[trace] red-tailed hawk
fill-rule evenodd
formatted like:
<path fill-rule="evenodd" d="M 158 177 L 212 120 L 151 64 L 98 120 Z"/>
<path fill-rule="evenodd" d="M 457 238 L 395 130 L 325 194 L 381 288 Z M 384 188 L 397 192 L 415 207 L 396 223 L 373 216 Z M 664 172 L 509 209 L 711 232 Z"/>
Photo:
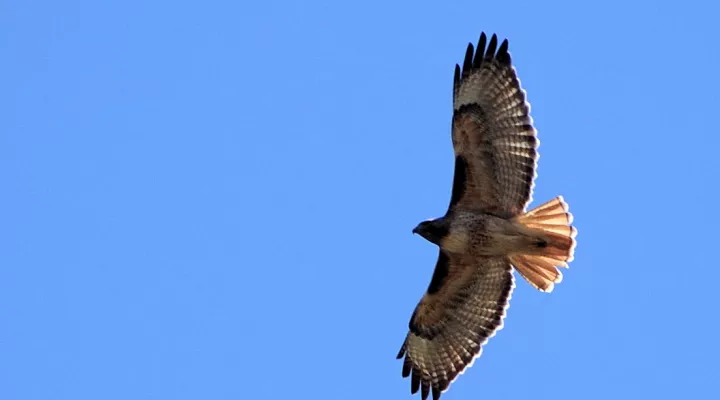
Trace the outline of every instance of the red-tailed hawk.
<path fill-rule="evenodd" d="M 501 328 L 514 284 L 513 267 L 534 287 L 548 293 L 563 277 L 557 267 L 566 267 L 573 257 L 576 232 L 566 203 L 558 197 L 526 213 L 526 208 L 531 200 L 536 170 L 538 141 L 525 95 L 511 62 L 507 39 L 499 45 L 495 34 L 489 41 L 483 32 L 475 52 L 472 44 L 468 45 L 462 69 L 457 64 L 454 73 L 452 139 L 455 155 L 454 181 L 449 207 L 444 217 L 420 223 L 413 231 L 439 247 L 439 256 L 430 284 L 411 317 L 408 334 L 396 358 L 403 358 L 402 377 L 411 377 L 411 394 L 420 391 L 423 400 L 432 392 L 434 400 L 481 354 L 483 344 Z"/>

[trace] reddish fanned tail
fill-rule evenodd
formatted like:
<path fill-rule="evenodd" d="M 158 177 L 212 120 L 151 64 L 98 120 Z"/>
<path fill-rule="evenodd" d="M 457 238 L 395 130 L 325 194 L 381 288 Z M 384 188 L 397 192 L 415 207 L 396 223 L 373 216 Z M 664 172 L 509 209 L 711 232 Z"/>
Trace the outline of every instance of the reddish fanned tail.
<path fill-rule="evenodd" d="M 568 268 L 568 263 L 573 260 L 577 231 L 572 225 L 573 218 L 568 205 L 563 199 L 561 195 L 516 218 L 516 222 L 538 232 L 538 240 L 525 252 L 520 252 L 510 255 L 510 261 L 515 268 L 532 286 L 544 292 L 550 292 L 554 289 L 554 285 L 562 281 L 562 274 L 558 267 Z"/>

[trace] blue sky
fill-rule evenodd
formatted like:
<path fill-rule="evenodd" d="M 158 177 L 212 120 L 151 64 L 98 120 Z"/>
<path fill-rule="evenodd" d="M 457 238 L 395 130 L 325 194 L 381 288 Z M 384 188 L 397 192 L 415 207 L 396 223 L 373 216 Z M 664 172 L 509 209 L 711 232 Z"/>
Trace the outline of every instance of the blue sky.
<path fill-rule="evenodd" d="M 0 16 L 0 202 L 0 399 L 19 399 L 320 399 L 411 398 L 396 355 L 406 332 L 409 316 L 430 280 L 437 249 L 410 232 L 418 221 L 442 215 L 449 200 L 453 161 L 449 132 L 452 69 L 483 30 L 507 37 L 542 141 L 535 205 L 561 193 L 571 205 L 579 232 L 576 259 L 552 295 L 541 294 L 519 280 L 503 330 L 487 344 L 482 358 L 443 395 L 448 399 L 557 399 L 712 398 L 720 371 L 717 316 L 716 199 L 719 174 L 717 108 L 720 89 L 717 4 L 693 2 L 446 2 L 173 2 L 9 1 Z"/>

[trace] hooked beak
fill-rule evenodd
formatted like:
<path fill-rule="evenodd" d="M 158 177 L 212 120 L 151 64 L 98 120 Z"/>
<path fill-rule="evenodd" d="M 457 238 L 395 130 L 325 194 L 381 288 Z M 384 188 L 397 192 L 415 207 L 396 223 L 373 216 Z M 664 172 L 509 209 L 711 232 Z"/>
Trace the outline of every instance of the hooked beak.
<path fill-rule="evenodd" d="M 419 231 L 418 227 L 415 227 L 412 231 L 413 234 L 418 234 L 419 232 Z"/>

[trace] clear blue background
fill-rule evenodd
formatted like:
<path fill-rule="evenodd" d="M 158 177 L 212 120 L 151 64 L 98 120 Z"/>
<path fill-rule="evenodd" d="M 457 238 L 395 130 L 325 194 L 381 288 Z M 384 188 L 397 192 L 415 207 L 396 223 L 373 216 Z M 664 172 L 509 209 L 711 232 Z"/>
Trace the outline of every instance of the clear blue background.
<path fill-rule="evenodd" d="M 409 381 L 400 378 L 401 363 L 394 358 L 405 335 L 410 314 L 430 280 L 437 249 L 411 232 L 416 222 L 445 213 L 454 166 L 449 133 L 452 69 L 483 30 L 507 37 L 523 85 L 527 90 L 542 144 L 534 205 L 563 193 L 574 212 L 579 233 L 576 260 L 552 295 L 541 294 L 519 280 L 504 329 L 487 344 L 484 356 L 443 395 L 448 399 L 557 399 L 716 398 L 719 390 L 717 217 L 720 78 L 718 10 L 711 2 L 436 2 L 240 1 L 178 2 L 12 1 L 3 3 L 0 18 L 0 386 L 0 399 L 409 399 Z"/>

